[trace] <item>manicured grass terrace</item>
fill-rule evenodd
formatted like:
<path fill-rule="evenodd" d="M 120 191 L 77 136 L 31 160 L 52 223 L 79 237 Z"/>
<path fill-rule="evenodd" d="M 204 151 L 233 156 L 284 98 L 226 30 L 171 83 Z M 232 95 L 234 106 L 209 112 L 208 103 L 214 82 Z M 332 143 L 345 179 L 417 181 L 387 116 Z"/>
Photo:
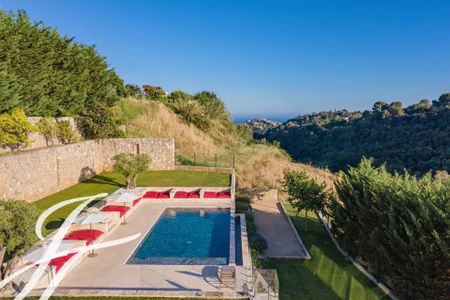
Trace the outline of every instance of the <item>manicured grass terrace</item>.
<path fill-rule="evenodd" d="M 167 171 L 146 171 L 139 175 L 137 182 L 137 186 L 145 186 L 174 187 L 178 186 L 183 187 L 194 187 L 198 186 L 207 187 L 224 187 L 230 185 L 230 175 L 228 174 L 207 172 L 179 170 L 171 170 Z M 91 178 L 83 182 L 74 185 L 66 189 L 35 202 L 35 205 L 42 211 L 61 201 L 73 198 L 93 195 L 104 192 L 111 193 L 124 186 L 125 181 L 122 175 L 112 172 L 105 172 Z M 45 228 L 48 233 L 61 225 L 66 217 L 80 203 L 76 203 L 64 207 L 52 214 L 46 221 Z"/>
<path fill-rule="evenodd" d="M 367 300 L 376 299 L 390 299 L 381 290 L 364 275 L 350 262 L 345 260 L 341 254 L 336 248 L 323 227 L 315 215 L 309 214 L 308 221 L 308 231 L 304 232 L 304 215 L 302 212 L 299 217 L 295 213 L 289 206 L 285 206 L 295 226 L 313 259 L 302 261 L 297 260 L 275 259 L 269 260 L 269 267 L 277 270 L 280 283 L 280 296 L 282 300 L 301 299 L 322 299 L 320 300 L 335 299 Z"/>

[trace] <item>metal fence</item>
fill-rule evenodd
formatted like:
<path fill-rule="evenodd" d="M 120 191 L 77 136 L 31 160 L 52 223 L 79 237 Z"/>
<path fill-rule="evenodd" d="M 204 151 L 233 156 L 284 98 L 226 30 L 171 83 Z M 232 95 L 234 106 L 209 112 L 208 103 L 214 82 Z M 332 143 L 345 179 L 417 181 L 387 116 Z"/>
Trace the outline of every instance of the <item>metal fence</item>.
<path fill-rule="evenodd" d="M 235 154 L 213 154 L 209 155 L 199 154 L 194 152 L 190 154 L 176 154 L 176 165 L 199 166 L 209 167 L 224 168 L 235 168 Z"/>
<path fill-rule="evenodd" d="M 279 299 L 279 281 L 276 269 L 253 269 L 253 278 L 252 282 L 253 288 L 252 294 L 250 296 L 251 299 L 266 300 L 274 300 Z"/>

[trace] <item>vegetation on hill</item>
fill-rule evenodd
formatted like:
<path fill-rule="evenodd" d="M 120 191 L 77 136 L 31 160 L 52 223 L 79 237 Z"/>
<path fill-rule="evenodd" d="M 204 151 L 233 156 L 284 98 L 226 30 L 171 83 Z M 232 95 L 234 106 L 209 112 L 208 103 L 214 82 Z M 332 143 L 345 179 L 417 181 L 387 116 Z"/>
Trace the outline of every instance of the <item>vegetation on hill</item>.
<path fill-rule="evenodd" d="M 244 187 L 254 186 L 259 187 L 275 187 L 282 178 L 284 170 L 290 168 L 306 171 L 309 176 L 331 185 L 333 181 L 333 176 L 330 172 L 307 165 L 292 163 L 290 157 L 275 145 L 257 143 L 251 139 L 250 132 L 244 127 L 237 126 L 228 121 L 219 122 L 217 119 L 209 124 L 207 128 L 202 129 L 193 124 L 189 124 L 181 113 L 177 113 L 174 108 L 170 108 L 161 101 L 150 101 L 144 97 L 140 99 L 132 98 L 123 99 L 116 104 L 114 111 L 116 118 L 120 118 L 125 126 L 125 135 L 131 137 L 143 137 L 147 136 L 164 137 L 170 137 L 175 138 L 177 159 L 185 163 L 193 163 L 194 155 L 197 165 L 204 165 L 215 166 L 217 157 L 217 165 L 221 167 L 232 167 L 234 154 L 239 186 Z"/>
<path fill-rule="evenodd" d="M 238 182 L 243 186 L 276 186 L 276 181 L 282 179 L 283 170 L 292 166 L 289 156 L 275 145 L 258 144 L 254 142 L 248 125 L 234 125 L 223 101 L 214 92 L 204 91 L 192 95 L 179 90 L 167 93 L 160 87 L 149 85 L 140 86 L 131 84 L 126 85 L 108 65 L 104 57 L 100 56 L 93 46 L 86 46 L 58 33 L 56 29 L 47 27 L 40 22 L 32 22 L 23 11 L 8 13 L 0 11 L 0 113 L 11 113 L 15 108 L 20 108 L 29 116 L 55 117 L 68 116 L 76 117 L 77 124 L 84 138 L 91 139 L 110 137 L 124 137 L 123 132 L 117 129 L 123 124 L 126 128 L 126 135 L 132 137 L 144 137 L 151 136 L 176 138 L 178 161 L 188 164 L 231 167 L 234 161 L 238 170 Z M 39 129 L 50 143 L 56 132 L 50 124 L 40 124 Z M 301 165 L 294 167 L 308 169 L 311 175 L 330 177 L 328 172 Z M 77 141 L 63 127 L 57 131 L 68 133 L 61 138 L 68 142 Z"/>
<path fill-rule="evenodd" d="M 100 56 L 93 46 L 87 46 L 77 42 L 72 38 L 60 35 L 56 29 L 47 27 L 40 22 L 32 22 L 22 10 L 17 13 L 6 13 L 0 10 L 0 113 L 8 112 L 15 108 L 22 108 L 28 116 L 45 116 L 49 117 L 76 116 L 81 118 L 93 119 L 93 113 L 100 114 L 103 119 L 108 115 L 109 109 L 124 93 L 123 82 L 108 65 L 104 57 Z M 89 124 L 89 120 L 85 120 L 84 124 Z"/>
<path fill-rule="evenodd" d="M 301 116 L 286 122 L 262 135 L 254 135 L 258 138 L 264 138 L 271 142 L 276 141 L 297 161 L 308 162 L 321 167 L 327 167 L 334 171 L 346 169 L 349 165 L 356 166 L 363 157 L 373 157 L 376 165 L 386 164 L 388 170 L 401 172 L 405 169 L 412 173 L 422 175 L 431 170 L 450 170 L 450 93 L 442 95 L 437 101 L 422 100 L 418 103 L 404 108 L 400 102 L 387 103 L 379 101 L 374 104 L 372 111 L 358 112 L 349 112 L 345 110 L 332 112 L 323 112 L 315 114 Z"/>

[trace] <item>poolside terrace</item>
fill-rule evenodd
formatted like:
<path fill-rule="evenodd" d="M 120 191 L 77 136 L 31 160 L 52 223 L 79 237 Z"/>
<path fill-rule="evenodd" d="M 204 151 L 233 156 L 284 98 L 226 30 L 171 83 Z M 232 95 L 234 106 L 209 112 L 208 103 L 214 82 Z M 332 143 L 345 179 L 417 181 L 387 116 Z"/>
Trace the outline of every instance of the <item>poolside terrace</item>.
<path fill-rule="evenodd" d="M 240 252 L 244 255 L 242 266 L 235 266 L 234 221 L 234 187 L 230 186 L 233 181 L 228 174 L 205 174 L 205 172 L 183 171 L 164 171 L 165 178 L 152 179 L 161 186 L 144 187 L 134 191 L 139 194 L 139 201 L 134 201 L 124 214 L 117 212 L 105 212 L 104 208 L 108 206 L 108 197 L 98 202 L 86 211 L 90 213 L 110 214 L 112 221 L 105 224 L 96 224 L 93 228 L 104 233 L 96 242 L 106 242 L 138 233 L 142 234 L 136 240 L 110 248 L 98 249 L 94 257 L 83 256 L 69 271 L 58 287 L 54 295 L 89 296 L 99 295 L 106 296 L 129 296 L 200 297 L 241 298 L 244 284 L 248 279 L 248 269 L 251 269 L 251 262 L 246 235 L 242 240 Z M 127 264 L 128 260 L 157 222 L 164 211 L 169 208 L 216 208 L 229 209 L 233 220 L 230 227 L 230 250 L 229 265 L 235 268 L 234 284 L 230 285 L 221 280 L 220 276 L 222 265 L 147 265 Z M 92 194 L 106 190 L 115 190 L 113 194 L 126 192 L 116 180 L 114 173 L 99 176 L 42 200 L 37 205 L 42 207 L 44 202 L 48 206 L 64 199 L 68 199 L 68 195 L 81 196 L 76 190 L 88 191 Z M 48 283 L 49 279 L 57 273 L 54 268 L 48 278 L 43 278 L 32 294 L 39 295 Z M 46 224 L 49 231 L 58 228 L 56 218 Z M 72 225 L 72 230 L 87 230 L 90 225 Z M 138 183 L 147 182 L 153 175 L 148 171 Z M 176 180 L 171 181 L 168 177 L 175 174 Z M 46 237 L 51 240 L 56 231 Z M 61 213 L 58 221 L 62 223 L 63 218 Z M 215 185 L 211 178 L 218 179 Z M 190 197 L 193 192 L 199 196 Z M 160 198 L 158 194 L 169 195 Z M 198 180 L 193 179 L 199 174 Z M 224 182 L 228 183 L 225 187 Z"/>

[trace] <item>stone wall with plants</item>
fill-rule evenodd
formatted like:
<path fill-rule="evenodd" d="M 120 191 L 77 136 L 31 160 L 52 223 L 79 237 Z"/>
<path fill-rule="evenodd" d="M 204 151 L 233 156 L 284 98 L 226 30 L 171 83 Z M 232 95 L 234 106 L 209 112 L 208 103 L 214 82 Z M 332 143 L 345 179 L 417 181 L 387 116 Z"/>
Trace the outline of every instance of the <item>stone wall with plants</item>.
<path fill-rule="evenodd" d="M 127 139 L 118 139 L 89 140 L 71 144 L 48 147 L 27 151 L 19 151 L 0 155 L 0 198 L 13 199 L 21 199 L 31 202 L 61 190 L 101 172 L 112 170 L 112 158 L 119 153 L 125 152 L 132 153 L 138 152 L 147 154 L 151 158 L 150 169 L 159 170 L 173 169 L 175 162 L 175 147 L 174 140 L 169 138 L 135 138 Z"/>
<path fill-rule="evenodd" d="M 50 118 L 36 117 L 27 117 L 27 120 L 35 127 L 28 134 L 28 144 L 21 144 L 16 150 L 28 150 L 52 146 L 77 142 L 81 140 L 81 134 L 73 117 Z M 4 153 L 13 151 L 8 147 L 4 146 L 0 148 L 0 153 Z"/>

